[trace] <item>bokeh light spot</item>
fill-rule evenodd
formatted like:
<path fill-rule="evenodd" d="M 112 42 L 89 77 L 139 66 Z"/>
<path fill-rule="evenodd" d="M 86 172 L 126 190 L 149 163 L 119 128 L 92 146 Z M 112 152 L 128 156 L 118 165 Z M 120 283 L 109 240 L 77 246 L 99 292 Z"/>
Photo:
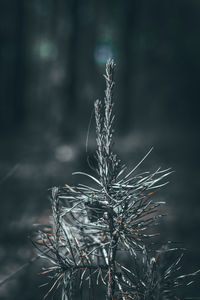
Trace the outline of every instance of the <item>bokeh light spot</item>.
<path fill-rule="evenodd" d="M 57 55 L 57 49 L 55 44 L 48 40 L 39 40 L 35 43 L 34 48 L 34 53 L 42 59 L 45 60 L 52 59 L 56 59 Z"/>
<path fill-rule="evenodd" d="M 108 59 L 113 58 L 113 52 L 112 47 L 111 45 L 106 43 L 104 43 L 97 45 L 97 47 L 95 49 L 94 55 L 95 59 L 95 61 L 101 64 L 105 64 Z"/>
<path fill-rule="evenodd" d="M 76 156 L 76 149 L 74 149 L 74 147 L 70 145 L 61 145 L 57 147 L 55 152 L 55 156 L 58 161 L 63 162 L 69 162 L 74 160 Z"/>

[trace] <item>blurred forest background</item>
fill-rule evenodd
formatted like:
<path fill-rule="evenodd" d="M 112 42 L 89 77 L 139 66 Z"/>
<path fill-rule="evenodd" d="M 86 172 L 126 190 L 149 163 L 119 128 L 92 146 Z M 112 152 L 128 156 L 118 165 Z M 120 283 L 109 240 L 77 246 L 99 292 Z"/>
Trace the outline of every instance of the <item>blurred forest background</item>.
<path fill-rule="evenodd" d="M 133 167 L 153 145 L 154 151 L 143 164 L 144 169 L 155 170 L 157 166 L 171 167 L 176 171 L 170 178 L 171 183 L 160 192 L 160 197 L 167 201 L 167 216 L 160 226 L 162 240 L 175 240 L 190 250 L 185 257 L 184 271 L 192 272 L 200 268 L 200 188 L 199 153 L 200 148 L 199 135 L 200 125 L 199 120 L 200 82 L 200 1 L 196 0 L 145 0 L 100 0 L 0 0 L 0 136 L 1 140 L 0 155 L 0 194 L 1 198 L 0 221 L 0 281 L 36 254 L 29 239 L 37 226 L 32 224 L 47 224 L 50 216 L 49 188 L 67 183 L 74 184 L 78 179 L 70 174 L 74 171 L 90 172 L 87 162 L 87 155 L 92 161 L 92 156 L 95 151 L 95 125 L 92 117 L 88 143 L 88 150 L 86 154 L 86 140 L 89 121 L 92 115 L 94 100 L 103 96 L 105 86 L 103 77 L 105 62 L 109 57 L 113 57 L 116 63 L 115 114 L 115 147 L 123 162 Z M 46 294 L 47 287 L 39 288 L 40 284 L 46 282 L 45 275 L 39 275 L 43 262 L 37 261 L 0 288 L 0 300 L 40 300 Z M 199 280 L 197 286 L 193 286 L 193 295 L 200 296 Z"/>

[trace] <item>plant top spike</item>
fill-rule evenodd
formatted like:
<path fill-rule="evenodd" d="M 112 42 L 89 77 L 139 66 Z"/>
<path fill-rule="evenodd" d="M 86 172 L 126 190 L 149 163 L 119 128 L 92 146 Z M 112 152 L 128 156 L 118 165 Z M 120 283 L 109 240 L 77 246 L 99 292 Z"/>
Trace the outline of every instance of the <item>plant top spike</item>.
<path fill-rule="evenodd" d="M 98 172 L 102 185 L 106 190 L 110 184 L 116 180 L 117 173 L 119 165 L 119 161 L 116 156 L 112 151 L 112 144 L 113 146 L 112 138 L 114 130 L 113 129 L 113 122 L 114 118 L 113 111 L 113 99 L 114 77 L 114 73 L 115 65 L 113 60 L 108 60 L 106 67 L 106 73 L 104 77 L 106 81 L 106 88 L 105 92 L 104 103 L 100 100 L 96 100 L 95 105 L 96 132 L 97 136 L 96 140 L 97 142 L 97 152 L 98 168 Z"/>

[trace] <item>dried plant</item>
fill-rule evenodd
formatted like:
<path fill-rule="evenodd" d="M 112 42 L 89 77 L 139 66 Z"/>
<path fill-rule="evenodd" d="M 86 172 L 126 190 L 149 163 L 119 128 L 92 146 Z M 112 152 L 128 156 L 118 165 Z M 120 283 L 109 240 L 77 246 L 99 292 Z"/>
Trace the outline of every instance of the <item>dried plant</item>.
<path fill-rule="evenodd" d="M 150 226 L 157 225 L 160 215 L 158 208 L 164 202 L 154 200 L 153 195 L 163 186 L 168 183 L 163 180 L 171 173 L 170 169 L 163 170 L 159 168 L 152 172 L 137 173 L 138 167 L 150 153 L 152 148 L 139 163 L 130 171 L 122 164 L 112 149 L 113 122 L 114 118 L 113 111 L 113 86 L 114 62 L 110 59 L 106 65 L 106 72 L 105 76 L 106 86 L 104 101 L 96 100 L 95 105 L 96 133 L 97 150 L 96 154 L 97 164 L 96 177 L 83 172 L 77 172 L 73 174 L 86 176 L 92 182 L 90 186 L 82 184 L 75 186 L 66 185 L 60 188 L 52 188 L 51 202 L 52 206 L 52 233 L 38 232 L 39 240 L 34 242 L 36 246 L 51 263 L 42 273 L 50 275 L 53 279 L 53 284 L 44 298 L 46 298 L 52 290 L 60 286 L 62 287 L 62 300 L 69 300 L 74 298 L 75 287 L 78 283 L 80 291 L 85 286 L 84 282 L 88 282 L 89 290 L 94 289 L 99 284 L 104 286 L 105 299 L 110 300 L 124 299 L 122 300 L 135 299 L 140 300 L 145 299 L 152 300 L 177 299 L 174 287 L 179 285 L 181 280 L 196 275 L 196 272 L 184 277 L 180 275 L 174 278 L 174 274 L 178 269 L 179 259 L 161 272 L 158 251 L 156 255 L 149 254 L 147 241 L 152 239 L 156 233 L 149 233 Z M 128 268 L 124 263 L 124 253 L 130 262 Z"/>

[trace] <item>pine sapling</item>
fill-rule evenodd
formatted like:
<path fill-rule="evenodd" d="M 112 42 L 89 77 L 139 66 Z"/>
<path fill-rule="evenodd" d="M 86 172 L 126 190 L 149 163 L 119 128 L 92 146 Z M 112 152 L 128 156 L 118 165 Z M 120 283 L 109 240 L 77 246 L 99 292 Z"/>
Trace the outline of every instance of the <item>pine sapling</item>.
<path fill-rule="evenodd" d="M 114 64 L 113 60 L 109 60 L 106 65 L 105 79 L 106 85 L 104 101 L 96 100 L 94 106 L 95 110 L 97 150 L 95 155 L 97 162 L 96 176 L 81 172 L 74 173 L 74 175 L 82 175 L 91 180 L 91 185 L 78 184 L 77 186 L 52 187 L 51 203 L 52 207 L 52 233 L 47 233 L 42 231 L 38 232 L 40 243 L 34 241 L 35 245 L 49 262 L 49 266 L 41 272 L 49 275 L 53 280 L 52 284 L 44 298 L 48 296 L 54 288 L 62 287 L 62 300 L 74 300 L 77 284 L 81 295 L 84 288 L 88 285 L 90 298 L 95 300 L 95 288 L 99 285 L 104 286 L 105 300 L 133 299 L 138 300 L 166 300 L 179 299 L 176 294 L 177 288 L 186 280 L 185 286 L 191 282 L 190 278 L 196 276 L 198 272 L 186 275 L 175 275 L 179 268 L 181 257 L 169 266 L 163 269 L 160 262 L 162 256 L 167 252 L 177 250 L 170 247 L 166 250 L 154 250 L 149 246 L 154 234 L 149 234 L 149 228 L 157 224 L 162 216 L 159 212 L 159 207 L 164 202 L 155 200 L 153 196 L 167 183 L 164 179 L 173 171 L 169 169 L 163 170 L 159 167 L 153 172 L 138 173 L 138 168 L 150 153 L 152 148 L 132 170 L 128 171 L 127 167 L 123 165 L 113 150 L 113 124 L 114 116 L 113 112 Z M 128 267 L 125 262 L 125 257 L 128 262 Z"/>

